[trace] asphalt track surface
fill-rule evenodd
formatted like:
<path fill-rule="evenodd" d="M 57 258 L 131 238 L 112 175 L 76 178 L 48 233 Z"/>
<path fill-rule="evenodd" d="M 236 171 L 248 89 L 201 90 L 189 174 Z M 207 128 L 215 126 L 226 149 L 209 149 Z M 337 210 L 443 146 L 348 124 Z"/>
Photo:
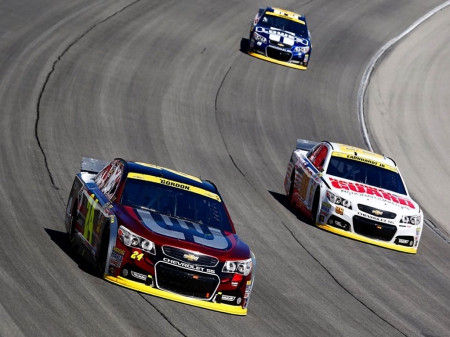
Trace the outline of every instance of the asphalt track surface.
<path fill-rule="evenodd" d="M 298 137 L 314 140 L 327 139 L 365 147 L 357 115 L 357 93 L 365 67 L 379 48 L 441 2 L 432 0 L 277 1 L 274 5 L 307 14 L 314 47 L 310 68 L 305 73 L 252 58 L 239 50 L 258 7 L 253 1 L 107 1 L 3 0 L 0 4 L 0 225 L 0 334 L 6 336 L 136 336 L 449 336 L 450 327 L 450 246 L 426 226 L 418 255 L 403 254 L 339 237 L 309 225 L 285 206 L 283 179 L 289 157 Z M 219 186 L 241 237 L 250 244 L 258 260 L 256 280 L 247 316 L 238 318 L 140 294 L 111 284 L 94 276 L 81 260 L 69 253 L 64 232 L 63 217 L 67 196 L 82 156 L 109 159 L 116 157 L 150 162 L 210 179 Z M 401 156 L 407 138 L 400 138 L 394 147 L 390 132 L 386 143 L 376 142 L 381 150 Z M 426 49 L 439 54 L 442 68 L 424 61 L 423 68 L 441 75 L 449 56 L 437 48 Z M 434 87 L 431 72 L 426 92 L 439 101 L 446 91 Z M 407 184 L 415 194 L 423 190 L 411 174 Z M 425 210 L 432 209 L 432 197 L 420 196 Z M 398 75 L 402 84 L 410 82 L 407 70 Z M 440 126 L 448 118 L 442 107 Z M 370 130 L 378 137 L 378 126 L 370 126 Z M 410 165 L 424 162 L 408 158 Z M 429 140 L 429 129 L 420 135 Z M 438 14 L 448 18 L 449 10 Z"/>

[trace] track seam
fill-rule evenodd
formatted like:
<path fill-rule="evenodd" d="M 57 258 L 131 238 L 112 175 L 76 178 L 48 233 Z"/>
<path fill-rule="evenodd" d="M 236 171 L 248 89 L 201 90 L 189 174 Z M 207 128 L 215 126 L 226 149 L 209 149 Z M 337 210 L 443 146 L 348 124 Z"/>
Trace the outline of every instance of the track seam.
<path fill-rule="evenodd" d="M 146 298 L 142 295 L 144 294 L 139 293 L 140 296 L 149 304 L 167 321 L 173 328 L 179 332 L 182 336 L 187 337 L 187 335 L 183 333 L 180 329 L 175 326 L 167 316 L 163 313 L 154 305 Z"/>
<path fill-rule="evenodd" d="M 375 311 L 368 306 L 351 292 L 342 284 L 339 281 L 327 268 L 327 267 L 318 260 L 314 255 L 310 253 L 306 247 L 296 238 L 294 234 L 289 228 L 282 220 L 281 222 L 283 225 L 289 232 L 296 242 L 319 264 L 334 281 L 336 284 L 354 299 L 367 309 L 377 317 L 404 336 L 408 336 L 388 321 L 375 312 Z"/>
<path fill-rule="evenodd" d="M 364 141 L 369 150 L 373 152 L 373 148 L 370 139 L 368 130 L 366 124 L 364 112 L 364 97 L 376 64 L 383 55 L 395 44 L 410 33 L 428 19 L 450 5 L 450 0 L 449 0 L 430 11 L 416 21 L 402 33 L 389 41 L 384 45 L 381 48 L 372 58 L 366 68 L 363 74 L 358 91 L 357 102 L 357 112 L 361 130 Z M 424 222 L 428 228 L 448 243 L 450 243 L 450 239 L 446 236 L 443 233 L 430 219 L 424 219 Z"/>
<path fill-rule="evenodd" d="M 38 131 L 39 123 L 41 112 L 40 107 L 43 95 L 51 76 L 54 72 L 57 64 L 66 53 L 78 42 L 90 32 L 98 26 L 108 20 L 125 10 L 131 6 L 141 1 L 142 0 L 135 0 L 135 1 L 125 6 L 116 12 L 90 27 L 87 31 L 74 40 L 57 58 L 53 63 L 52 68 L 47 75 L 42 88 L 39 95 L 37 105 L 37 112 L 35 124 L 35 138 L 37 142 L 39 148 L 43 156 L 46 169 L 53 188 L 59 191 L 59 188 L 55 184 L 54 179 L 49 166 L 46 154 L 40 140 Z"/>

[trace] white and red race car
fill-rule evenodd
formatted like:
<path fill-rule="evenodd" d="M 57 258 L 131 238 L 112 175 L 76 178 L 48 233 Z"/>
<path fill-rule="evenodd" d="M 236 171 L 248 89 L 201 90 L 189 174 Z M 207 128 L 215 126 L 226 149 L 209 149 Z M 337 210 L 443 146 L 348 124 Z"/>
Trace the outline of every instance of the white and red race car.
<path fill-rule="evenodd" d="M 365 150 L 351 146 L 326 141 L 316 142 L 299 139 L 288 165 L 284 185 L 290 204 L 312 219 L 313 223 L 323 229 L 347 237 L 386 248 L 413 254 L 417 251 L 423 227 L 423 213 L 416 202 L 412 200 L 410 196 L 395 162 L 390 158 Z"/>

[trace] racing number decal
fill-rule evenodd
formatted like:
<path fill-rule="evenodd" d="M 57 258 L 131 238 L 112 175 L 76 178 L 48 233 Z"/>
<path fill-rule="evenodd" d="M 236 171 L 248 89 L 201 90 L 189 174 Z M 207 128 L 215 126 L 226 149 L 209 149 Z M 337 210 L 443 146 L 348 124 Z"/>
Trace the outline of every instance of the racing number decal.
<path fill-rule="evenodd" d="M 133 259 L 137 259 L 139 261 L 141 260 L 144 255 L 145 254 L 138 252 L 140 251 L 133 251 L 131 257 Z"/>
<path fill-rule="evenodd" d="M 85 219 L 84 230 L 83 236 L 87 239 L 90 244 L 92 245 L 92 241 L 94 224 L 94 219 L 95 209 L 98 202 L 98 198 L 94 200 L 94 194 L 93 194 L 87 197 L 87 214 Z"/>

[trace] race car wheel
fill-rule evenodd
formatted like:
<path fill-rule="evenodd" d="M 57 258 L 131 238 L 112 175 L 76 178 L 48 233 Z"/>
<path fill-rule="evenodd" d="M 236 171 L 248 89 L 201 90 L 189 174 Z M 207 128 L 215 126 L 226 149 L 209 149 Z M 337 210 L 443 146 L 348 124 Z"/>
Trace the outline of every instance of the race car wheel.
<path fill-rule="evenodd" d="M 105 228 L 103 233 L 102 238 L 100 245 L 99 259 L 98 262 L 98 273 L 100 277 L 103 277 L 105 270 L 106 265 L 109 246 L 110 228 L 109 224 L 107 224 Z"/>
<path fill-rule="evenodd" d="M 319 204 L 320 193 L 320 189 L 317 189 L 315 193 L 313 203 L 311 215 L 311 221 L 314 226 L 316 224 L 318 208 Z"/>

